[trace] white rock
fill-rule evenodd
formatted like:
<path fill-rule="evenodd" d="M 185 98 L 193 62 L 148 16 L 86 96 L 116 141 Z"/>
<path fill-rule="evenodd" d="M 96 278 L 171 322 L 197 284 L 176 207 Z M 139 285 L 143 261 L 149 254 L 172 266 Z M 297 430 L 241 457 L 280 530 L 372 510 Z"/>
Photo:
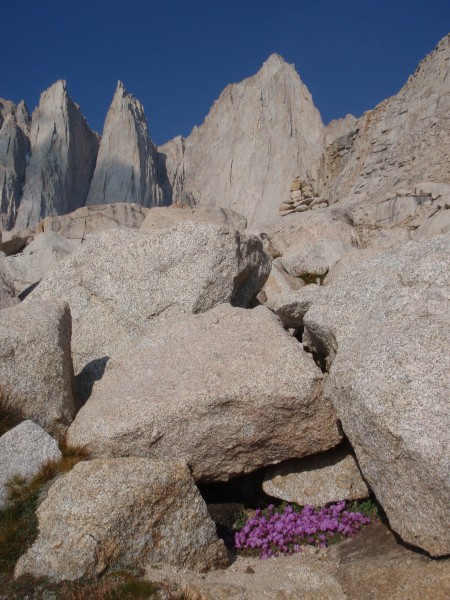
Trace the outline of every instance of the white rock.
<path fill-rule="evenodd" d="M 207 509 L 185 465 L 139 458 L 120 458 L 107 460 L 94 460 L 78 463 L 69 474 L 55 481 L 37 512 L 39 523 L 39 537 L 33 545 L 18 561 L 14 577 L 27 573 L 48 577 L 55 581 L 89 578 L 101 575 L 109 566 L 126 565 L 141 567 L 147 564 L 167 563 L 184 568 L 206 569 L 226 566 L 228 561 L 224 542 L 217 539 L 215 527 L 208 515 Z"/>
<path fill-rule="evenodd" d="M 26 170 L 25 185 L 15 224 L 15 230 L 31 228 L 47 215 L 58 215 L 71 212 L 85 203 L 96 160 L 98 145 L 97 135 L 90 130 L 78 107 L 68 95 L 65 81 L 58 81 L 41 95 L 39 105 L 33 114 L 30 134 L 31 150 L 31 158 Z"/>
<path fill-rule="evenodd" d="M 206 313 L 175 318 L 155 328 L 151 335 L 134 345 L 130 345 L 109 361 L 103 378 L 94 385 L 92 395 L 78 414 L 68 433 L 68 443 L 87 447 L 95 456 L 143 456 L 186 461 L 196 481 L 223 481 L 275 462 L 328 449 L 341 441 L 338 425 L 333 412 L 321 398 L 322 373 L 298 342 L 285 331 L 276 317 L 264 307 L 247 310 L 221 305 Z"/>
<path fill-rule="evenodd" d="M 7 501 L 7 483 L 16 477 L 32 479 L 47 462 L 59 460 L 62 456 L 57 442 L 38 425 L 32 421 L 26 420 L 0 437 L 0 509 L 4 507 Z"/>
<path fill-rule="evenodd" d="M 150 140 L 147 123 L 142 104 L 124 89 L 123 83 L 119 81 L 109 110 L 106 119 L 94 174 L 87 199 L 86 205 L 95 205 L 122 202 L 134 203 L 146 207 L 160 205 L 162 198 L 162 192 L 157 181 L 157 165 L 156 148 Z"/>

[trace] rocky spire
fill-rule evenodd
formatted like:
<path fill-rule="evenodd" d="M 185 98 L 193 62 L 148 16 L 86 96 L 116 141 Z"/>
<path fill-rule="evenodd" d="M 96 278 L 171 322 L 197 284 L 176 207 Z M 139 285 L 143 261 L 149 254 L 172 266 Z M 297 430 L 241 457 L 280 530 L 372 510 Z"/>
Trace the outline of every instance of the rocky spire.
<path fill-rule="evenodd" d="M 0 99 L 0 229 L 11 229 L 15 220 L 25 178 L 25 168 L 30 149 L 29 144 L 29 134 L 30 120 L 27 108 L 22 100 L 17 107 L 11 102 Z"/>
<path fill-rule="evenodd" d="M 118 202 L 136 203 L 143 206 L 149 207 L 161 204 L 162 194 L 157 182 L 156 165 L 156 149 L 149 137 L 147 123 L 142 104 L 125 90 L 123 83 L 119 81 L 105 123 L 94 176 L 89 192 L 87 205 L 104 204 Z"/>
<path fill-rule="evenodd" d="M 84 205 L 94 169 L 98 147 L 98 136 L 90 130 L 79 108 L 68 95 L 65 81 L 61 81 L 55 83 L 41 95 L 39 106 L 33 113 L 30 136 L 31 146 L 31 158 L 26 171 L 25 186 L 16 221 L 15 229 L 23 229 L 35 226 L 39 220 L 49 215 L 53 216 L 68 213 Z"/>
<path fill-rule="evenodd" d="M 214 104 L 204 122 L 199 128 L 195 128 L 186 140 L 177 138 L 158 149 L 167 174 L 165 189 L 166 201 L 182 202 L 186 197 L 198 203 L 230 208 L 245 216 L 251 225 L 277 216 L 280 199 L 289 196 L 289 186 L 296 175 L 318 187 L 320 166 L 323 153 L 324 128 L 320 116 L 307 89 L 301 81 L 294 67 L 286 63 L 279 55 L 272 54 L 257 74 L 237 84 L 229 85 Z"/>

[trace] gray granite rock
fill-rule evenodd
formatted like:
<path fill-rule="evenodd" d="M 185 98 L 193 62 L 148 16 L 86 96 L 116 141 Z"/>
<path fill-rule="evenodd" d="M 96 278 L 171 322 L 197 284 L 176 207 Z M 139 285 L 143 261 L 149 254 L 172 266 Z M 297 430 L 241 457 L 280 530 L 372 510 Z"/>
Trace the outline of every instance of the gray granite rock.
<path fill-rule="evenodd" d="M 19 299 L 16 297 L 15 290 L 12 283 L 9 279 L 5 274 L 3 270 L 2 263 L 5 258 L 0 256 L 0 310 L 2 309 L 11 307 L 19 303 Z"/>
<path fill-rule="evenodd" d="M 67 435 L 71 444 L 85 446 L 96 456 L 144 456 L 187 461 L 195 480 L 210 481 L 223 481 L 272 463 L 325 450 L 337 444 L 342 439 L 332 407 L 322 399 L 322 373 L 298 342 L 285 331 L 276 317 L 265 307 L 246 310 L 223 304 L 203 314 L 176 317 L 164 325 L 160 324 L 152 333 L 137 344 L 131 344 L 109 361 L 103 378 L 95 384 L 92 395 L 78 414 Z"/>
<path fill-rule="evenodd" d="M 348 449 L 336 448 L 324 453 L 320 453 L 310 457 L 295 459 L 267 469 L 263 483 L 263 490 L 270 496 L 289 502 L 294 502 L 302 506 L 306 505 L 321 506 L 331 502 L 368 498 L 369 491 L 362 477 L 356 461 Z"/>
<path fill-rule="evenodd" d="M 150 139 L 146 120 L 142 104 L 124 89 L 123 83 L 119 81 L 109 110 L 106 119 L 94 174 L 86 202 L 87 206 L 123 202 L 133 203 L 147 207 L 161 204 L 162 193 L 157 180 L 157 164 L 156 149 Z"/>
<path fill-rule="evenodd" d="M 169 207 L 154 207 L 148 213 L 140 229 L 153 229 L 166 228 L 175 225 L 180 222 L 190 221 L 199 222 L 211 222 L 219 225 L 223 225 L 233 229 L 245 230 L 247 222 L 245 218 L 231 210 L 209 206 L 173 205 Z"/>
<path fill-rule="evenodd" d="M 28 111 L 24 103 L 20 102 L 18 106 L 0 98 L 0 222 L 0 229 L 10 229 L 14 224 L 25 180 L 25 170 L 30 151 L 29 133 L 30 121 Z"/>
<path fill-rule="evenodd" d="M 316 297 L 303 319 L 305 329 L 303 343 L 326 358 L 330 373 L 325 386 L 325 395 L 333 404 L 356 454 L 360 468 L 386 513 L 392 527 L 406 542 L 419 546 L 434 556 L 449 554 L 450 451 L 450 421 L 448 409 L 450 390 L 450 356 L 447 350 L 450 344 L 449 300 L 450 286 L 450 234 L 443 234 L 422 241 L 407 243 L 342 267 Z M 303 289 L 295 293 L 301 298 Z"/>
<path fill-rule="evenodd" d="M 55 298 L 52 302 L 23 303 L 0 311 L 0 388 L 13 398 L 15 406 L 26 418 L 31 419 L 42 426 L 45 430 L 55 435 L 64 433 L 74 417 L 75 409 L 72 391 L 73 383 L 73 370 L 70 345 L 71 339 L 71 317 L 68 305 L 62 301 Z"/>
<path fill-rule="evenodd" d="M 86 368 L 81 376 L 88 386 L 97 378 L 107 358 L 111 356 L 127 341 L 138 338 L 151 330 L 157 322 L 174 314 L 204 312 L 219 303 L 230 302 L 239 306 L 247 306 L 264 284 L 270 270 L 270 259 L 264 252 L 259 238 L 212 224 L 187 222 L 167 229 L 139 231 L 128 229 L 116 229 L 91 237 L 79 249 L 44 277 L 38 287 L 26 302 L 32 302 L 33 298 L 51 303 L 63 298 L 70 304 L 73 320 L 72 352 L 76 373 Z"/>
<path fill-rule="evenodd" d="M 38 425 L 27 419 L 0 437 L 0 509 L 4 507 L 7 500 L 7 483 L 15 477 L 29 479 L 35 476 L 46 463 L 53 460 L 58 461 L 62 456 L 57 442 Z"/>
<path fill-rule="evenodd" d="M 167 563 L 185 568 L 204 569 L 225 567 L 228 562 L 225 546 L 217 537 L 215 526 L 209 517 L 206 506 L 191 477 L 188 468 L 182 464 L 150 460 L 145 458 L 119 458 L 106 460 L 94 460 L 78 463 L 70 473 L 56 481 L 49 490 L 47 497 L 38 509 L 39 537 L 30 549 L 18 561 L 15 571 L 16 578 L 26 572 L 36 576 L 45 576 L 57 581 L 99 576 L 108 568 L 118 564 L 142 567 L 147 564 Z"/>
<path fill-rule="evenodd" d="M 289 189 L 294 176 L 299 175 L 311 181 L 318 181 L 321 160 L 324 149 L 324 128 L 319 114 L 307 89 L 301 81 L 294 67 L 286 63 L 280 56 L 272 54 L 257 74 L 239 83 L 227 86 L 200 127 L 195 127 L 188 138 L 176 138 L 158 149 L 162 169 L 167 175 L 164 188 L 166 201 L 181 202 L 189 197 L 197 203 L 232 209 L 246 217 L 249 224 L 264 222 L 277 215 L 280 200 L 289 197 Z"/>
<path fill-rule="evenodd" d="M 98 149 L 98 137 L 89 128 L 77 105 L 72 101 L 67 92 L 65 81 L 58 81 L 41 95 L 39 105 L 33 114 L 30 133 L 31 157 L 26 169 L 25 184 L 15 223 L 15 230 L 27 229 L 35 226 L 40 220 L 48 215 L 58 215 L 70 212 L 84 205 L 93 173 Z"/>

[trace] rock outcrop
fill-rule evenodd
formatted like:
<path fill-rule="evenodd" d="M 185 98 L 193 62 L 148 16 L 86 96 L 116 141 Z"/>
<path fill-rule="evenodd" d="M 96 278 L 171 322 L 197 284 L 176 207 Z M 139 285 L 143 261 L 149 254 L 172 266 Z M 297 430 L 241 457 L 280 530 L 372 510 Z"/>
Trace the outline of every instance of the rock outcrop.
<path fill-rule="evenodd" d="M 62 456 L 61 452 L 55 439 L 50 436 L 38 425 L 32 421 L 26 420 L 15 427 L 0 437 L 0 510 L 7 502 L 7 489 L 6 484 L 15 477 L 29 479 L 35 476 L 47 462 L 59 460 Z"/>
<path fill-rule="evenodd" d="M 325 396 L 332 401 L 356 455 L 363 474 L 385 511 L 394 530 L 406 541 L 422 548 L 434 556 L 444 555 L 450 552 L 448 532 L 450 528 L 448 507 L 450 499 L 449 459 L 450 441 L 448 410 L 450 361 L 447 349 L 450 344 L 450 328 L 448 304 L 450 288 L 450 234 L 432 237 L 419 243 L 410 242 L 340 268 L 328 285 L 321 288 L 303 318 L 304 329 L 303 344 L 324 357 L 330 372 L 325 387 Z M 308 287 L 294 293 L 300 299 Z"/>
<path fill-rule="evenodd" d="M 170 227 L 178 223 L 187 221 L 213 223 L 235 229 L 245 229 L 247 224 L 246 219 L 233 211 L 228 209 L 218 208 L 211 206 L 193 206 L 176 204 L 169 207 L 156 207 L 149 211 L 141 227 L 143 230 L 148 229 L 158 229 Z"/>
<path fill-rule="evenodd" d="M 149 332 L 156 322 L 174 314 L 203 312 L 222 302 L 231 302 L 239 306 L 248 306 L 265 282 L 270 269 L 270 259 L 263 251 L 261 241 L 255 236 L 245 234 L 212 224 L 187 222 L 167 229 L 139 231 L 131 229 L 114 229 L 89 238 L 79 249 L 44 277 L 38 287 L 26 302 L 31 302 L 35 299 L 50 303 L 63 298 L 70 304 L 73 321 L 72 351 L 75 369 L 78 374 L 86 366 L 83 376 L 87 380 L 98 378 L 98 369 L 104 368 L 105 361 L 117 351 L 125 342 Z"/>
<path fill-rule="evenodd" d="M 87 206 L 80 208 L 69 214 L 55 217 L 48 217 L 42 220 L 36 227 L 36 235 L 42 233 L 53 232 L 70 239 L 77 240 L 81 243 L 91 236 L 112 229 L 117 229 L 123 227 L 137 229 L 141 227 L 148 213 L 149 209 L 143 207 L 136 204 L 120 203 L 94 206 Z"/>
<path fill-rule="evenodd" d="M 11 230 L 15 221 L 25 179 L 25 171 L 30 151 L 29 135 L 30 131 L 30 119 L 26 105 L 22 101 L 16 106 L 11 102 L 0 99 L 0 229 Z"/>
<path fill-rule="evenodd" d="M 11 307 L 19 303 L 19 300 L 16 296 L 14 287 L 12 283 L 6 276 L 2 268 L 2 258 L 0 258 L 0 310 L 2 309 Z"/>
<path fill-rule="evenodd" d="M 109 361 L 104 376 L 94 387 L 93 394 L 78 414 L 68 433 L 70 444 L 85 446 L 96 456 L 144 456 L 187 461 L 195 480 L 210 481 L 224 481 L 266 465 L 293 457 L 311 454 L 335 446 L 341 438 L 333 410 L 322 398 L 322 373 L 298 342 L 284 330 L 276 317 L 265 307 L 247 310 L 221 305 L 206 313 L 178 318 L 156 328 L 151 335 L 135 345 L 130 345 Z"/>
<path fill-rule="evenodd" d="M 146 120 L 142 104 L 124 89 L 123 83 L 119 81 L 106 119 L 94 174 L 87 199 L 87 205 L 94 205 L 121 202 L 128 202 L 147 207 L 159 205 L 162 200 L 162 192 L 158 184 L 157 175 L 157 156 L 156 149 L 150 139 Z"/>
<path fill-rule="evenodd" d="M 325 194 L 333 202 L 345 199 L 351 206 L 360 208 L 366 206 L 371 211 L 367 223 L 383 227 L 390 225 L 389 216 L 393 218 L 399 212 L 394 207 L 390 215 L 373 213 L 377 203 L 385 201 L 384 195 L 403 189 L 409 190 L 422 181 L 450 183 L 449 169 L 450 151 L 450 34 L 439 43 L 436 49 L 421 62 L 418 68 L 398 94 L 382 102 L 373 110 L 368 111 L 354 124 L 347 120 L 345 125 L 350 131 L 332 141 L 327 149 Z M 336 132 L 339 126 L 334 121 L 332 128 Z"/>
<path fill-rule="evenodd" d="M 237 84 L 230 85 L 224 90 L 201 126 L 195 127 L 187 139 L 176 138 L 158 149 L 167 174 L 166 201 L 181 202 L 188 200 L 196 203 L 229 208 L 245 216 L 250 225 L 266 221 L 276 216 L 281 198 L 288 197 L 291 180 L 298 174 L 309 181 L 318 183 L 324 144 L 324 128 L 319 114 L 306 87 L 302 83 L 294 67 L 288 64 L 279 56 L 274 54 L 264 64 L 257 74 Z"/>
<path fill-rule="evenodd" d="M 70 343 L 71 337 L 71 317 L 68 305 L 56 299 L 52 302 L 43 302 L 25 303 L 0 311 L 0 386 L 14 402 L 14 406 L 27 418 L 39 424 L 48 432 L 59 435 L 65 432 L 76 412 L 72 393 L 73 381 L 73 372 Z"/>
<path fill-rule="evenodd" d="M 15 571 L 16 578 L 25 573 L 45 577 L 58 581 L 100 576 L 107 568 L 120 564 L 141 567 L 148 563 L 164 563 L 201 570 L 226 566 L 228 562 L 225 546 L 217 537 L 214 524 L 209 517 L 206 506 L 197 489 L 186 466 L 182 464 L 150 460 L 143 458 L 122 458 L 106 460 L 95 460 L 78 463 L 70 473 L 55 482 L 37 511 L 39 523 L 39 537 L 30 549 L 18 561 Z"/>
<path fill-rule="evenodd" d="M 65 81 L 58 81 L 41 95 L 39 105 L 33 114 L 30 133 L 31 157 L 26 170 L 24 191 L 15 222 L 15 230 L 33 228 L 40 220 L 49 215 L 58 215 L 71 212 L 85 204 L 95 164 L 98 148 L 98 137 L 89 128 L 77 105 L 69 98 Z"/>

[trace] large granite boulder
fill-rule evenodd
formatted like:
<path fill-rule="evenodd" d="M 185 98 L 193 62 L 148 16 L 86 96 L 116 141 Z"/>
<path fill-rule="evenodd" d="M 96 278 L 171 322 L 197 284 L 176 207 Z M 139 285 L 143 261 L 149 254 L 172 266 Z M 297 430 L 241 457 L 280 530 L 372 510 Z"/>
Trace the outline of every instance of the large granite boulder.
<path fill-rule="evenodd" d="M 323 355 L 330 372 L 325 387 L 326 398 L 332 401 L 355 452 L 362 472 L 388 516 L 391 526 L 407 542 L 419 546 L 435 556 L 450 553 L 450 517 L 448 509 L 450 498 L 450 425 L 448 409 L 450 390 L 450 356 L 447 350 L 450 344 L 450 313 L 448 309 L 450 286 L 450 234 L 443 234 L 418 243 L 411 242 L 340 268 L 331 282 L 316 295 L 303 318 L 305 330 L 302 342 L 313 351 Z M 304 290 L 295 293 L 300 300 Z"/>
<path fill-rule="evenodd" d="M 139 229 L 143 223 L 150 209 L 131 203 L 116 203 L 114 204 L 106 204 L 91 206 L 84 206 L 68 214 L 59 216 L 47 217 L 38 223 L 36 230 L 36 235 L 53 232 L 70 239 L 77 240 L 81 243 L 91 236 L 106 231 L 123 227 Z"/>
<path fill-rule="evenodd" d="M 58 581 L 100 576 L 107 568 L 119 564 L 143 567 L 147 563 L 166 563 L 186 568 L 202 569 L 224 567 L 228 563 L 225 545 L 217 537 L 214 524 L 209 517 L 206 507 L 185 465 L 139 458 L 104 459 L 78 463 L 70 473 L 56 481 L 49 490 L 47 496 L 38 509 L 39 537 L 33 545 L 18 561 L 15 571 L 16 577 L 26 573 Z"/>
<path fill-rule="evenodd" d="M 69 307 L 65 302 L 54 299 L 54 302 L 45 302 L 23 303 L 0 311 L 0 389 L 14 401 L 14 406 L 26 418 L 31 419 L 42 426 L 48 432 L 59 435 L 65 432 L 75 413 L 75 406 L 72 392 L 73 384 L 73 369 L 71 355 L 71 317 Z"/>
<path fill-rule="evenodd" d="M 31 157 L 26 169 L 23 196 L 20 202 L 15 223 L 16 230 L 34 227 L 40 220 L 48 215 L 57 215 L 70 212 L 85 204 L 95 165 L 99 143 L 97 135 L 90 130 L 78 106 L 72 100 L 68 94 L 65 81 L 58 81 L 41 94 L 39 105 L 33 113 L 30 133 Z"/>
<path fill-rule="evenodd" d="M 59 460 L 62 456 L 56 441 L 38 425 L 27 419 L 0 437 L 0 510 L 4 507 L 7 500 L 7 483 L 15 477 L 29 479 L 35 476 L 47 462 Z"/>
<path fill-rule="evenodd" d="M 0 259 L 0 266 L 13 285 L 16 293 L 20 294 L 31 285 L 40 281 L 44 274 L 55 266 L 63 259 L 70 255 L 73 251 L 79 247 L 79 242 L 67 239 L 55 233 L 49 232 L 38 236 L 19 254 Z"/>
<path fill-rule="evenodd" d="M 33 298 L 47 302 L 63 299 L 69 303 L 73 320 L 72 350 L 75 369 L 78 374 L 86 366 L 82 379 L 89 382 L 99 377 L 99 373 L 108 357 L 112 356 L 126 342 L 151 330 L 157 320 L 163 320 L 173 314 L 203 312 L 222 302 L 230 302 L 239 306 L 247 306 L 263 285 L 270 269 L 270 259 L 263 251 L 259 238 L 211 224 L 181 223 L 169 229 L 148 231 L 125 229 L 108 231 L 88 239 L 82 246 L 55 269 L 46 275 L 37 288 L 26 302 L 33 302 Z"/>
<path fill-rule="evenodd" d="M 106 119 L 94 173 L 86 203 L 88 205 L 95 205 L 122 202 L 129 202 L 148 207 L 161 204 L 162 192 L 157 181 L 157 155 L 155 146 L 150 140 L 147 123 L 142 104 L 125 90 L 123 83 L 119 81 L 109 110 Z"/>
<path fill-rule="evenodd" d="M 277 318 L 265 307 L 248 310 L 222 305 L 204 314 L 183 316 L 160 326 L 137 344 L 129 346 L 109 361 L 103 379 L 94 385 L 93 394 L 78 414 L 68 433 L 70 444 L 85 446 L 96 456 L 146 456 L 182 460 L 188 462 L 195 480 L 208 481 L 224 481 L 272 463 L 321 451 L 336 445 L 342 439 L 332 406 L 322 399 L 322 373 L 298 342 L 285 331 Z"/>
<path fill-rule="evenodd" d="M 339 447 L 324 453 L 320 453 L 313 456 L 296 459 L 268 468 L 264 476 L 263 489 L 268 495 L 289 502 L 294 502 L 302 506 L 306 505 L 321 506 L 331 502 L 368 498 L 369 491 L 362 477 L 356 461 L 348 448 Z"/>

